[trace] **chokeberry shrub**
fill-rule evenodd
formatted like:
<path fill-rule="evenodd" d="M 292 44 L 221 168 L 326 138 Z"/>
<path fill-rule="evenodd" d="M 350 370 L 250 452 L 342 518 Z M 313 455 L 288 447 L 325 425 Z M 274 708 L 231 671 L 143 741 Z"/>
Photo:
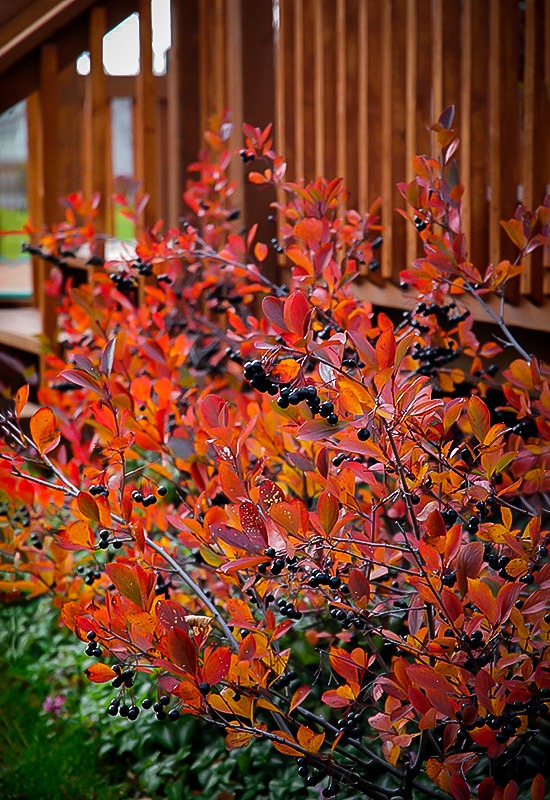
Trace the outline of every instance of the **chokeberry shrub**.
<path fill-rule="evenodd" d="M 261 738 L 296 762 L 297 774 L 326 797 L 362 795 L 377 800 L 453 797 L 457 800 L 542 800 L 548 764 L 540 755 L 550 698 L 549 532 L 550 391 L 548 366 L 524 350 L 491 303 L 522 270 L 525 257 L 549 240 L 550 201 L 532 212 L 521 206 L 504 227 L 519 251 L 516 261 L 474 266 L 461 227 L 461 186 L 454 157 L 458 144 L 451 107 L 431 127 L 439 148 L 434 155 L 414 158 L 415 179 L 401 186 L 407 218 L 418 230 L 423 252 L 401 275 L 413 299 L 399 324 L 357 297 L 353 283 L 383 244 L 376 203 L 364 214 L 346 208 L 346 190 L 340 179 L 291 184 L 285 177 L 285 161 L 273 151 L 270 132 L 245 125 L 243 156 L 251 183 L 277 189 L 271 244 L 256 241 L 257 227 L 240 230 L 229 176 L 228 119 L 214 119 L 184 195 L 191 215 L 180 227 L 164 230 L 162 223 L 140 233 L 135 247 L 104 263 L 93 222 L 96 204 L 70 195 L 64 222 L 49 232 L 30 230 L 30 249 L 60 264 L 82 254 L 98 269 L 88 285 L 66 289 L 59 300 L 64 359 L 50 358 L 51 378 L 27 430 L 21 419 L 29 391 L 22 386 L 1 422 L 3 596 L 50 594 L 90 660 L 86 676 L 105 685 L 105 714 L 132 720 L 148 715 L 152 724 L 177 725 L 181 715 L 192 715 L 224 732 L 227 749 L 242 748 Z M 479 342 L 469 308 L 473 303 L 498 325 L 498 341 Z M 261 269 L 271 247 L 289 274 L 288 283 L 274 284 Z M 136 221 L 145 198 L 118 198 L 124 214 Z M 506 367 L 498 374 L 493 360 L 498 355 Z M 52 290 L 62 282 L 55 271 Z"/>

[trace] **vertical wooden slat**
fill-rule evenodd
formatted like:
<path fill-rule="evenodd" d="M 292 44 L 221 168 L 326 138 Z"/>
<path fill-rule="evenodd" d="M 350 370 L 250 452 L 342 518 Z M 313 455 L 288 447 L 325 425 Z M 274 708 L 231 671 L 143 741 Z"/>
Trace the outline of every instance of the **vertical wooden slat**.
<path fill-rule="evenodd" d="M 535 161 L 534 140 L 535 118 L 535 85 L 536 77 L 535 73 L 536 65 L 535 51 L 536 35 L 535 27 L 536 21 L 534 0 L 526 0 L 525 8 L 524 43 L 524 78 L 523 133 L 522 186 L 522 203 L 532 210 L 534 203 L 534 167 Z M 524 262 L 524 272 L 521 276 L 521 292 L 526 295 L 532 291 L 532 271 L 533 261 L 531 257 L 527 257 Z"/>
<path fill-rule="evenodd" d="M 242 131 L 243 122 L 259 125 L 255 117 L 248 119 L 244 119 L 243 105 L 244 55 L 242 47 L 242 13 L 241 0 L 226 0 L 226 40 L 225 45 L 227 85 L 227 98 L 224 104 L 231 109 L 233 126 L 233 134 L 230 140 L 230 146 L 233 151 L 242 145 L 243 138 Z M 244 209 L 244 175 L 243 164 L 240 158 L 233 159 L 230 165 L 230 176 L 236 185 L 234 196 L 234 201 L 238 208 Z M 251 47 L 255 44 L 251 41 L 247 46 Z M 268 82 L 268 74 L 264 77 Z"/>
<path fill-rule="evenodd" d="M 365 212 L 369 205 L 369 201 L 374 200 L 368 196 L 368 182 L 369 172 L 368 163 L 369 141 L 368 110 L 369 97 L 368 90 L 368 21 L 367 0 L 359 0 L 357 33 L 358 39 L 358 67 L 357 90 L 358 94 L 357 137 L 357 149 L 358 155 L 357 168 L 358 190 L 358 204 L 360 211 Z"/>
<path fill-rule="evenodd" d="M 183 211 L 182 191 L 185 183 L 187 166 L 195 160 L 200 145 L 201 137 L 199 68 L 199 0 L 171 0 L 172 30 L 172 45 L 168 57 L 167 87 L 168 97 L 168 141 L 167 148 L 170 155 L 170 164 L 167 175 L 168 203 L 168 224 L 175 225 Z"/>
<path fill-rule="evenodd" d="M 400 272 L 406 265 L 406 221 L 399 215 L 395 214 L 394 209 L 402 205 L 402 198 L 395 185 L 406 173 L 406 122 L 403 110 L 406 106 L 406 28 L 402 21 L 406 20 L 406 0 L 393 0 L 392 65 L 392 82 L 391 86 L 392 106 L 392 133 L 391 138 L 392 173 L 391 184 L 392 188 L 391 203 L 389 212 L 392 216 L 392 251 L 393 255 L 390 276 L 394 282 L 398 282 Z"/>
<path fill-rule="evenodd" d="M 475 66 L 471 74 L 471 122 L 470 126 L 471 150 L 469 177 L 469 198 L 471 212 L 472 226 L 470 246 L 470 260 L 482 271 L 488 262 L 488 206 L 487 197 L 488 175 L 487 142 L 487 120 L 488 50 L 487 43 L 489 35 L 489 18 L 486 5 L 478 2 L 472 2 L 472 51 L 475 56 Z"/>
<path fill-rule="evenodd" d="M 287 15 L 282 9 L 280 0 L 277 0 L 275 12 L 274 45 L 275 71 L 275 101 L 276 117 L 274 124 L 276 147 L 278 152 L 287 158 L 286 147 L 285 110 L 287 101 L 286 84 L 286 64 L 284 44 L 288 36 L 286 27 Z"/>
<path fill-rule="evenodd" d="M 90 72 L 85 81 L 84 116 L 84 128 L 86 132 L 86 146 L 83 153 L 84 160 L 83 173 L 84 192 L 89 197 L 95 192 L 99 192 L 102 198 L 96 219 L 98 229 L 112 234 L 113 219 L 110 211 L 111 181 L 110 112 L 108 95 L 106 89 L 106 78 L 103 65 L 103 37 L 107 31 L 106 12 L 105 6 L 95 6 L 90 10 L 88 30 L 88 39 L 90 55 Z"/>
<path fill-rule="evenodd" d="M 143 213 L 143 223 L 147 228 L 154 224 L 158 215 L 158 183 L 156 171 L 157 162 L 156 87 L 152 67 L 152 41 L 151 0 L 139 0 L 140 71 L 136 78 L 135 131 L 135 162 L 136 178 L 142 183 L 142 190 L 149 194 L 149 201 Z"/>
<path fill-rule="evenodd" d="M 406 132 L 405 146 L 406 150 L 406 177 L 408 183 L 414 176 L 414 170 L 412 164 L 412 158 L 416 152 L 416 129 L 417 79 L 417 54 L 418 50 L 417 29 L 417 0 L 407 0 L 405 26 L 406 24 L 406 84 L 405 88 L 406 96 L 405 102 Z M 416 231 L 411 224 L 406 227 L 406 263 L 410 265 L 416 256 L 418 239 Z"/>
<path fill-rule="evenodd" d="M 310 180 L 316 173 L 316 162 L 315 139 L 319 138 L 315 134 L 315 83 L 314 79 L 315 69 L 315 17 L 318 4 L 313 0 L 303 0 L 303 107 L 304 145 L 304 174 Z"/>
<path fill-rule="evenodd" d="M 435 120 L 439 115 L 443 109 L 443 49 L 444 45 L 443 40 L 443 0 L 432 0 L 432 25 L 433 35 L 432 68 L 432 98 L 431 121 Z"/>
<path fill-rule="evenodd" d="M 304 178 L 304 112 L 303 108 L 304 90 L 304 72 L 303 68 L 304 50 L 303 44 L 304 40 L 303 23 L 303 0 L 295 0 L 294 7 L 294 114 L 295 148 L 295 173 L 298 178 Z"/>
<path fill-rule="evenodd" d="M 39 92 L 35 91 L 27 100 L 28 152 L 27 173 L 28 201 L 29 215 L 35 225 L 42 225 L 42 194 L 41 190 L 42 160 L 41 133 L 40 104 Z M 39 298 L 40 286 L 40 260 L 34 255 L 32 261 L 32 278 L 33 282 L 32 305 L 37 308 L 40 302 Z"/>
<path fill-rule="evenodd" d="M 462 7 L 461 36 L 461 49 L 462 53 L 460 81 L 461 85 L 460 102 L 460 115 L 461 123 L 460 130 L 461 152 L 460 156 L 461 168 L 461 182 L 465 187 L 462 210 L 462 227 L 469 246 L 471 235 L 471 188 L 470 184 L 471 170 L 471 102 L 473 57 L 472 24 L 472 0 L 463 0 Z"/>
<path fill-rule="evenodd" d="M 381 21 L 382 25 L 381 46 L 382 50 L 380 67 L 381 75 L 381 109 L 382 113 L 381 126 L 381 189 L 383 201 L 382 212 L 382 223 L 384 227 L 384 246 L 382 251 L 381 274 L 383 278 L 391 277 L 393 262 L 392 220 L 393 216 L 392 202 L 393 190 L 392 161 L 392 20 L 393 0 L 386 0 L 381 11 Z"/>
<path fill-rule="evenodd" d="M 499 16 L 500 0 L 490 0 L 489 17 L 489 73 L 488 106 L 489 182 L 489 261 L 495 265 L 498 263 L 500 248 L 500 198 L 501 192 L 499 154 L 500 156 L 501 124 L 500 83 L 501 79 L 501 32 Z"/>
<path fill-rule="evenodd" d="M 41 209 L 40 222 L 49 227 L 58 222 L 60 210 L 58 201 L 57 152 L 58 142 L 57 127 L 59 98 L 57 89 L 58 61 L 57 47 L 52 44 L 42 46 L 40 53 L 39 98 L 39 107 L 38 134 L 40 142 L 40 162 L 41 168 L 40 193 Z M 57 337 L 56 300 L 45 293 L 43 288 L 50 271 L 50 264 L 40 259 L 37 271 L 38 275 L 38 297 L 42 320 L 42 330 L 54 351 L 58 350 Z M 44 355 L 40 355 L 40 375 L 44 376 L 45 366 Z"/>
<path fill-rule="evenodd" d="M 242 114 L 245 120 L 263 128 L 274 120 L 275 108 L 275 78 L 272 4 L 271 0 L 239 0 L 240 6 L 241 42 L 243 43 L 241 60 L 242 68 Z M 244 186 L 244 222 L 247 227 L 258 222 L 257 236 L 260 241 L 269 241 L 275 234 L 273 226 L 268 219 L 270 212 L 270 204 L 276 200 L 275 192 L 269 187 L 263 187 L 260 192 L 257 187 L 246 182 Z M 273 280 L 277 280 L 277 265 L 274 251 L 270 250 L 269 255 L 262 265 L 262 272 Z M 258 73 L 262 75 L 262 82 L 257 80 Z"/>
<path fill-rule="evenodd" d="M 346 117 L 346 49 L 345 0 L 336 0 L 336 41 L 335 45 L 336 49 L 336 176 L 345 178 L 346 170 L 346 136 L 347 132 Z"/>
<path fill-rule="evenodd" d="M 315 127 L 314 145 L 315 149 L 315 175 L 325 175 L 325 140 L 324 107 L 325 99 L 324 86 L 325 82 L 323 36 L 324 21 L 323 4 L 318 2 L 314 8 L 315 15 L 314 20 L 314 39 L 315 43 L 314 56 L 314 93 Z"/>

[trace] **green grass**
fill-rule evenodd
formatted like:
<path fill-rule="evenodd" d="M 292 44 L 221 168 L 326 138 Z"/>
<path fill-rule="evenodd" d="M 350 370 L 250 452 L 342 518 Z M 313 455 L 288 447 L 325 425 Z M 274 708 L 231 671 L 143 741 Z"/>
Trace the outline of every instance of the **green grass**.
<path fill-rule="evenodd" d="M 13 210 L 0 207 L 0 231 L 13 230 L 21 230 L 23 226 L 28 220 L 28 212 Z M 0 258 L 13 259 L 21 258 L 21 245 L 27 241 L 27 236 L 6 235 L 0 237 Z"/>

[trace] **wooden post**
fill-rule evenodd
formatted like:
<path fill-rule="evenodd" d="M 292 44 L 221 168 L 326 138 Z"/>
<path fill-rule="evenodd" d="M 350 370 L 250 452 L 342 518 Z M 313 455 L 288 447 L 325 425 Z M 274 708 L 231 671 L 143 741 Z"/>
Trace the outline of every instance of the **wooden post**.
<path fill-rule="evenodd" d="M 200 93 L 198 64 L 199 60 L 199 0 L 171 0 L 172 26 L 172 45 L 169 53 L 167 78 L 168 88 L 168 219 L 170 224 L 176 224 L 184 209 L 182 195 L 185 185 L 187 166 L 195 160 L 201 142 L 200 119 Z"/>
<path fill-rule="evenodd" d="M 103 38 L 107 30 L 106 11 L 105 6 L 95 6 L 90 11 L 88 31 L 91 68 L 85 83 L 84 124 L 85 147 L 83 148 L 84 168 L 84 195 L 89 198 L 95 192 L 101 193 L 101 202 L 95 222 L 97 230 L 113 234 L 113 223 L 111 209 L 111 147 L 110 124 L 110 105 L 106 87 L 106 78 L 103 65 Z"/>
<path fill-rule="evenodd" d="M 275 75 L 273 13 L 271 0 L 241 0 L 242 77 L 243 119 L 255 126 L 265 127 L 269 122 L 275 122 Z M 270 210 L 270 203 L 275 201 L 275 192 L 265 186 L 263 191 L 245 181 L 243 214 L 245 224 L 249 225 L 253 222 L 258 222 L 257 238 L 261 241 L 269 241 L 275 233 L 273 227 L 267 220 Z M 270 250 L 270 254 L 263 264 L 263 273 L 272 279 L 276 279 L 277 267 L 274 253 Z M 262 80 L 258 81 L 258 75 L 262 75 Z"/>
<path fill-rule="evenodd" d="M 136 100 L 134 120 L 135 142 L 135 169 L 136 177 L 141 183 L 141 190 L 149 194 L 149 201 L 143 213 L 143 225 L 148 229 L 157 221 L 158 207 L 157 152 L 157 129 L 156 118 L 157 108 L 156 87 L 152 67 L 152 35 L 151 4 L 150 0 L 139 0 L 139 31 L 140 53 L 140 70 L 136 80 Z"/>

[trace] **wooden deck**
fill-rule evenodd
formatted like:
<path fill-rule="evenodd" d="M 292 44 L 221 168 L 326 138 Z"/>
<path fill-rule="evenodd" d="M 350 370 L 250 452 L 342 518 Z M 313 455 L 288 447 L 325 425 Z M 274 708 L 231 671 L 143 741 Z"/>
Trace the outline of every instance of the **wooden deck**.
<path fill-rule="evenodd" d="M 40 310 L 36 308 L 25 307 L 21 308 L 12 308 L 0 309 L 0 344 L 30 353 L 39 355 L 42 351 L 42 345 L 40 340 L 42 329 Z"/>

